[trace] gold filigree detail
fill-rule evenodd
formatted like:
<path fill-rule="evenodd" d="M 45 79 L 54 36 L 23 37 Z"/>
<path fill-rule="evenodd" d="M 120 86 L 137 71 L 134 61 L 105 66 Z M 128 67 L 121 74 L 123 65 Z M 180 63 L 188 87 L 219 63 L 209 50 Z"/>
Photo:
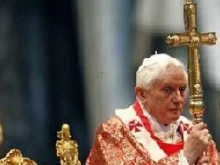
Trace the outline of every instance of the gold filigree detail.
<path fill-rule="evenodd" d="M 5 158 L 1 159 L 0 161 L 0 165 L 36 165 L 38 164 L 34 161 L 28 158 L 22 156 L 22 155 L 21 151 L 16 149 L 14 149 L 10 150 L 6 155 Z"/>
<path fill-rule="evenodd" d="M 78 151 L 78 143 L 77 145 L 76 141 L 72 140 L 71 139 L 70 129 L 68 124 L 63 124 L 62 127 L 61 131 L 57 132 L 57 137 L 61 140 L 58 140 L 56 144 L 57 156 L 60 157 L 60 164 L 63 165 L 81 165 L 81 163 L 78 158 L 79 154 Z"/>

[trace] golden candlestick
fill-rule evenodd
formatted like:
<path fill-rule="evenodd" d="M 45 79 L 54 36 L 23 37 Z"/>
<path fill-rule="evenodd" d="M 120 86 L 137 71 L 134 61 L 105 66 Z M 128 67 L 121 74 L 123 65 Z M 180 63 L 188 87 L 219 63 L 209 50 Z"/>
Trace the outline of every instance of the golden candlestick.
<path fill-rule="evenodd" d="M 215 33 L 216 32 L 203 33 L 199 33 L 197 30 L 197 5 L 191 0 L 186 0 L 186 2 L 183 7 L 184 7 L 184 18 L 185 32 L 181 33 L 173 33 L 168 36 L 166 42 L 171 46 L 181 46 L 186 45 L 187 47 L 188 59 L 188 66 L 189 86 L 189 90 L 190 98 L 189 109 L 190 113 L 193 117 L 193 121 L 194 123 L 198 123 L 202 121 L 203 119 L 203 114 L 205 110 L 205 105 L 203 101 L 203 94 L 201 78 L 200 63 L 199 49 L 199 45 L 213 45 L 215 44 L 217 39 Z"/>

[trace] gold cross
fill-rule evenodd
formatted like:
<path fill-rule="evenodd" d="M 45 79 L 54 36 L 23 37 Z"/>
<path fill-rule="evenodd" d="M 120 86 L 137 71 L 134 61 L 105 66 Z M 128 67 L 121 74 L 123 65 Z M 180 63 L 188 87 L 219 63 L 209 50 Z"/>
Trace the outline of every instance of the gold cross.
<path fill-rule="evenodd" d="M 181 46 L 185 45 L 187 46 L 188 58 L 188 69 L 189 83 L 190 101 L 189 106 L 190 112 L 193 117 L 193 122 L 197 123 L 202 121 L 203 114 L 205 109 L 205 105 L 203 101 L 203 95 L 201 77 L 200 71 L 199 54 L 199 45 L 213 45 L 215 44 L 217 39 L 215 33 L 216 32 L 200 33 L 197 30 L 197 5 L 191 0 L 186 0 L 186 2 L 184 5 L 184 18 L 185 32 L 183 33 L 173 33 L 168 36 L 166 42 L 171 46 Z"/>

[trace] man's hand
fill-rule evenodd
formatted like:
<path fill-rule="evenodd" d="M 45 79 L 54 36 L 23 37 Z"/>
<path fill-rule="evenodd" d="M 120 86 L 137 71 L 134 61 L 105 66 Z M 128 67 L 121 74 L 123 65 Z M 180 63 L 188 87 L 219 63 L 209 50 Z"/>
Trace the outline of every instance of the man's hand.
<path fill-rule="evenodd" d="M 209 137 L 208 136 L 209 132 L 207 128 L 207 125 L 203 123 L 198 123 L 200 124 L 195 124 L 192 129 L 184 145 L 183 152 L 184 150 L 184 154 L 187 159 L 188 163 L 191 165 L 194 163 L 196 163 L 196 159 L 197 160 L 201 157 L 202 160 L 200 161 L 202 162 L 204 158 L 202 158 L 203 154 L 203 153 L 206 149 L 208 145 L 209 141 Z"/>
<path fill-rule="evenodd" d="M 196 165 L 209 165 L 209 158 L 207 156 L 203 156 L 197 160 L 195 164 Z"/>

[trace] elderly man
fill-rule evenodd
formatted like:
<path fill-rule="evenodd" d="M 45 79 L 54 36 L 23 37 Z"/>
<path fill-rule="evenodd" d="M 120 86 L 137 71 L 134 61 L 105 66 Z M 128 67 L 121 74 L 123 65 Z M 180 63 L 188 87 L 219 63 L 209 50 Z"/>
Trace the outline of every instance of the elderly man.
<path fill-rule="evenodd" d="M 144 59 L 143 63 L 139 68 L 136 74 L 136 84 L 135 89 L 136 99 L 135 103 L 126 109 L 116 110 L 115 115 L 100 125 L 96 134 L 96 138 L 86 163 L 88 165 L 130 165 L 134 164 L 139 165 L 191 165 L 195 164 L 200 165 L 210 164 L 214 165 L 218 165 L 218 155 L 214 142 L 209 140 L 207 125 L 203 123 L 193 125 L 190 121 L 181 115 L 183 111 L 186 98 L 188 77 L 183 65 L 180 61 L 165 54 L 158 54 Z"/>

